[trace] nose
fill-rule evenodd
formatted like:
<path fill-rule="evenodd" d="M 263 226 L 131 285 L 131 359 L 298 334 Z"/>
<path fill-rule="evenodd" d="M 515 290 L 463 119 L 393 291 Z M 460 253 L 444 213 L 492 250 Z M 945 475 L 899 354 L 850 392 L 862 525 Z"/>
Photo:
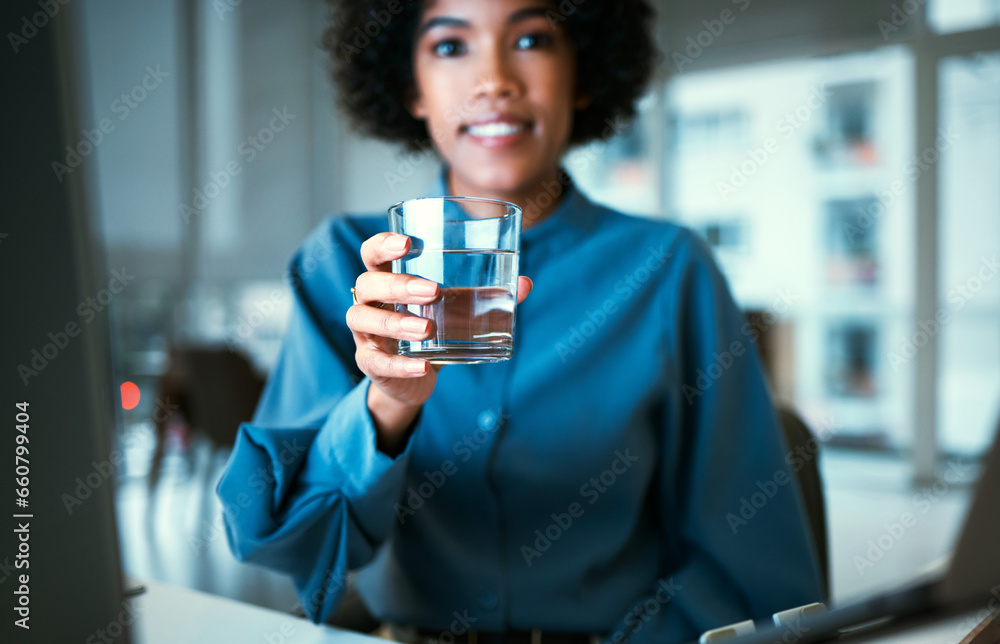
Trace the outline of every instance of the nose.
<path fill-rule="evenodd" d="M 510 98 L 514 93 L 514 89 L 511 83 L 506 79 L 500 76 L 482 75 L 477 80 L 475 92 L 476 98 Z"/>
<path fill-rule="evenodd" d="M 496 45 L 483 52 L 482 60 L 476 75 L 474 95 L 477 99 L 515 98 L 523 92 L 522 85 L 516 69 L 506 55 L 507 54 Z"/>

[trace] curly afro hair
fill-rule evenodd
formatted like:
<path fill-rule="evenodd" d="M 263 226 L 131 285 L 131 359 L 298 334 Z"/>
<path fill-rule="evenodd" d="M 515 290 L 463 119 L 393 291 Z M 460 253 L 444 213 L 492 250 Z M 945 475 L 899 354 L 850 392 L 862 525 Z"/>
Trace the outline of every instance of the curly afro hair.
<path fill-rule="evenodd" d="M 430 135 L 423 121 L 413 118 L 406 108 L 406 97 L 412 94 L 415 84 L 412 59 L 415 33 L 421 16 L 422 0 L 327 0 L 331 20 L 323 35 L 323 42 L 333 65 L 333 79 L 338 88 L 340 103 L 357 128 L 365 133 L 415 150 L 425 148 Z M 589 105 L 575 113 L 569 144 L 578 145 L 599 138 L 611 122 L 630 121 L 635 115 L 635 105 L 650 78 L 657 56 L 651 32 L 654 12 L 645 0 L 549 0 L 548 20 L 562 26 L 574 47 L 576 54 L 578 92 L 591 98 Z"/>

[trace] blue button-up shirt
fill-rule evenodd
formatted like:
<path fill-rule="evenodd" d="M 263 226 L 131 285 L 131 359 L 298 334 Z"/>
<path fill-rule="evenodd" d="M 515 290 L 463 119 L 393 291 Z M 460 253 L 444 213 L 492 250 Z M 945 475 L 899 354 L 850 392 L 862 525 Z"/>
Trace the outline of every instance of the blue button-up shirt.
<path fill-rule="evenodd" d="M 348 571 L 358 570 L 358 591 L 377 618 L 458 634 L 469 628 L 487 631 L 539 629 L 600 634 L 613 644 L 687 641 L 706 629 L 823 599 L 821 584 L 803 506 L 753 341 L 757 332 L 745 322 L 705 244 L 680 225 L 625 215 L 593 203 L 570 184 L 554 212 L 522 233 L 520 272 L 534 279 L 534 290 L 516 310 L 514 357 L 498 364 L 445 365 L 402 453 L 393 458 L 376 449 L 374 428 L 366 403 L 370 383 L 354 363 L 355 345 L 345 319 L 356 277 L 365 270 L 358 251 L 363 241 L 388 227 L 386 215 L 329 217 L 312 233 L 290 262 L 294 304 L 282 351 L 252 422 L 243 424 L 226 471 L 218 486 L 230 546 L 236 557 L 291 574 L 309 619 L 327 619 L 342 595 Z"/>

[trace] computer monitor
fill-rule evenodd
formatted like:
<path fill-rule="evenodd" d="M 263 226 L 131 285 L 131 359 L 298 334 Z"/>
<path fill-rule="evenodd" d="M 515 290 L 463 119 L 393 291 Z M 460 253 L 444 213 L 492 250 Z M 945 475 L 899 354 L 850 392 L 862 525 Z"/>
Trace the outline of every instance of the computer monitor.
<path fill-rule="evenodd" d="M 117 389 L 112 376 L 107 315 L 81 315 L 88 299 L 98 297 L 109 281 L 86 187 L 91 165 L 67 163 L 68 147 L 86 149 L 86 132 L 95 126 L 79 119 L 81 73 L 71 55 L 73 4 L 32 0 L 10 0 L 1 7 L 8 49 L 4 54 L 3 203 L 0 219 L 0 332 L 3 356 L 0 381 L 0 472 L 3 483 L 0 549 L 0 642 L 128 642 L 133 609 L 124 600 L 111 481 L 116 472 L 116 460 L 111 450 Z M 53 163 L 64 163 L 70 172 L 63 172 Z"/>

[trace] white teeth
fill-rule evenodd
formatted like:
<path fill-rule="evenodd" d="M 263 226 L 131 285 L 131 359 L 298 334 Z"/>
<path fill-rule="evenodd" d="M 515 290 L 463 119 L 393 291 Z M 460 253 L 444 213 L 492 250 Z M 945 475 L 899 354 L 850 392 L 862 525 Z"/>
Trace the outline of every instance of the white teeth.
<path fill-rule="evenodd" d="M 468 126 L 468 133 L 477 137 L 497 137 L 513 135 L 525 129 L 526 125 L 518 125 L 500 122 L 488 123 Z"/>

